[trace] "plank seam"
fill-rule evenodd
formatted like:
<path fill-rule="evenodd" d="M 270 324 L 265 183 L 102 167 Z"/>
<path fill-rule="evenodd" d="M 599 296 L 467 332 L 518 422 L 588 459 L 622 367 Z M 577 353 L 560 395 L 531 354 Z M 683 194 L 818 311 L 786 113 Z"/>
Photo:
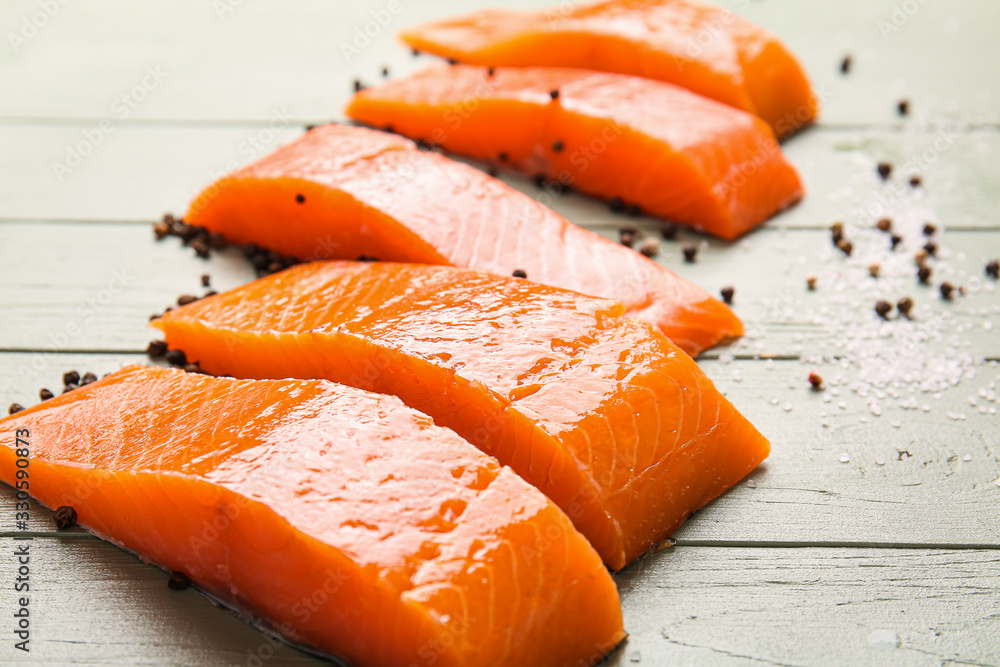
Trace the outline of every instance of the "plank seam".
<path fill-rule="evenodd" d="M 757 542 L 700 540 L 687 540 L 679 539 L 673 549 L 680 547 L 736 549 L 801 549 L 805 548 L 838 549 L 920 550 L 973 551 L 1000 551 L 1000 544 L 978 543 L 927 543 L 909 542 L 821 541 L 787 542 L 781 541 Z M 30 532 L 9 531 L 0 533 L 0 539 L 11 539 L 15 537 L 30 537 L 40 539 L 71 540 L 93 540 L 106 543 L 112 546 L 116 545 L 86 531 L 63 532 L 49 531 L 36 531 Z M 640 557 L 635 563 L 641 562 L 645 557 Z"/>

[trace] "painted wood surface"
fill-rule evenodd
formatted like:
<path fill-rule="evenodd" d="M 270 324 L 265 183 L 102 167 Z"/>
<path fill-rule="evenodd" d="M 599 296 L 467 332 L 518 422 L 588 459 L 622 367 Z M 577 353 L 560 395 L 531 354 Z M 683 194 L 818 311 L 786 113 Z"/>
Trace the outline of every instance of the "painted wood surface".
<path fill-rule="evenodd" d="M 275 2 L 168 0 L 129 3 L 118 0 L 93 0 L 85 3 L 67 3 L 26 43 L 0 50 L 0 115 L 14 119 L 112 118 L 122 106 L 114 103 L 149 79 L 151 67 L 161 78 L 135 106 L 125 104 L 129 120 L 267 121 L 279 110 L 303 122 L 317 122 L 335 117 L 351 91 L 352 78 L 375 81 L 384 65 L 401 75 L 432 60 L 428 57 L 414 58 L 393 37 L 404 26 L 468 12 L 491 4 L 482 0 L 397 0 L 393 14 L 388 0 L 352 3 L 305 0 Z M 727 0 L 717 3 L 774 31 L 800 58 L 824 100 L 824 125 L 897 124 L 896 103 L 909 98 L 917 120 L 956 120 L 994 125 L 1000 122 L 1000 62 L 988 56 L 997 49 L 990 26 L 996 24 L 996 6 L 990 1 L 932 2 L 884 0 L 852 0 L 834 5 L 783 0 Z M 15 31 L 39 9 L 35 0 L 12 0 L 3 4 L 0 15 L 5 31 Z M 517 0 L 501 3 L 505 8 L 559 6 L 558 2 Z M 849 77 L 840 74 L 841 59 L 850 53 L 854 64 Z M 356 34 L 366 29 L 372 35 L 367 42 Z M 384 25 L 366 25 L 380 16 Z"/>
<path fill-rule="evenodd" d="M 696 514 L 676 535 L 678 546 L 646 557 L 617 576 L 630 640 L 607 664 L 1000 665 L 1000 420 L 997 401 L 1000 307 L 995 284 L 981 277 L 984 261 L 1000 254 L 1000 47 L 994 35 L 1000 4 L 974 0 L 949 2 L 734 0 L 722 4 L 772 29 L 799 55 L 824 99 L 822 123 L 783 144 L 809 189 L 806 200 L 738 243 L 724 244 L 683 231 L 676 242 L 663 241 L 658 260 L 710 290 L 735 286 L 735 307 L 752 336 L 704 354 L 700 363 L 724 393 L 772 440 L 772 457 L 740 484 Z M 430 62 L 399 46 L 391 35 L 405 25 L 490 4 L 455 0 L 407 1 L 359 54 L 346 58 L 342 45 L 389 3 L 335 3 L 319 0 L 236 2 L 90 0 L 63 4 L 25 44 L 9 42 L 40 9 L 36 0 L 12 0 L 0 6 L 0 23 L 9 45 L 0 52 L 0 401 L 33 404 L 42 386 L 58 391 L 64 370 L 110 372 L 128 363 L 146 363 L 147 319 L 184 293 L 201 294 L 200 274 L 209 272 L 215 289 L 229 289 L 253 277 L 236 249 L 200 261 L 174 239 L 154 243 L 149 225 L 166 211 L 181 212 L 194 192 L 217 176 L 300 134 L 305 124 L 339 119 L 354 78 L 375 82 L 383 65 L 397 76 Z M 274 641 L 194 591 L 170 591 L 163 572 L 79 529 L 55 532 L 50 511 L 34 506 L 30 525 L 37 578 L 34 664 L 306 665 L 320 661 Z M 915 341 L 919 364 L 957 363 L 962 373 L 953 386 L 907 394 L 886 396 L 893 384 L 858 387 L 858 376 L 880 367 L 864 350 Z M 626 224 L 656 236 L 658 221 L 615 217 L 602 204 L 574 194 L 552 198 L 518 175 L 503 174 L 505 181 L 610 239 Z M 932 287 L 917 285 L 912 258 L 928 220 L 944 229 Z M 13 498 L 7 487 L 0 489 L 0 577 L 12 573 Z M 876 299 L 914 298 L 914 319 L 881 323 L 872 310 Z M 849 259 L 831 247 L 827 226 L 843 220 L 857 249 Z M 886 236 L 871 228 L 879 217 L 891 217 L 905 241 L 896 255 L 885 254 Z M 945 278 L 970 288 L 967 296 L 944 304 L 935 287 Z M 805 378 L 819 359 L 828 384 L 824 392 L 810 391 Z M 680 248 L 687 243 L 702 244 L 696 264 L 683 263 Z M 894 164 L 893 177 L 883 183 L 874 170 L 880 160 Z M 862 279 L 875 259 L 883 264 L 880 279 Z M 3 635 L 0 664 L 11 661 L 10 641 Z M 838 67 L 848 53 L 854 66 L 846 77 Z M 910 100 L 910 116 L 896 114 L 900 99 Z M 544 2 L 519 0 L 506 6 L 541 6 Z M 817 290 L 804 288 L 809 274 L 817 276 Z"/>
<path fill-rule="evenodd" d="M 51 122 L 4 121 L 0 116 L 0 144 L 7 148 L 0 156 L 0 178 L 19 178 L 21 186 L 0 191 L 0 220 L 56 220 L 116 222 L 152 222 L 168 211 L 181 215 L 197 191 L 229 170 L 252 160 L 304 132 L 304 125 L 290 120 L 247 124 L 122 122 L 103 135 L 91 123 L 79 121 Z M 767 223 L 769 228 L 825 228 L 837 220 L 868 227 L 878 218 L 918 203 L 955 229 L 975 228 L 994 229 L 1000 226 L 991 212 L 1000 200 L 1000 180 L 994 167 L 1000 148 L 1000 132 L 993 128 L 972 130 L 950 125 L 921 126 L 914 124 L 902 129 L 875 127 L 853 128 L 811 127 L 782 146 L 802 175 L 808 196 L 797 206 Z M 512 174 L 502 175 L 508 183 L 544 201 L 576 223 L 586 226 L 608 223 L 607 206 L 577 194 L 554 198 L 544 195 L 528 179 Z M 894 177 L 883 184 L 875 170 L 881 160 L 894 164 Z M 919 175 L 925 185 L 914 190 L 907 182 L 912 175 Z"/>

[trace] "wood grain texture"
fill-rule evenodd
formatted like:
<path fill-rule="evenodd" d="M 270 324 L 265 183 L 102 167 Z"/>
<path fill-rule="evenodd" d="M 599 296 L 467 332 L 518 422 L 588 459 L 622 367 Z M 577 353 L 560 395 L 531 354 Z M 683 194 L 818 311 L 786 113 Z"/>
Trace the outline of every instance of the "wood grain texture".
<path fill-rule="evenodd" d="M 17 218 L 152 222 L 170 210 L 180 214 L 198 191 L 232 169 L 262 155 L 303 132 L 302 126 L 285 121 L 248 126 L 207 125 L 196 128 L 168 126 L 144 127 L 117 125 L 108 133 L 101 133 L 97 124 L 79 123 L 65 124 L 29 123 L 0 125 L 0 143 L 9 149 L 0 153 L 0 177 L 17 180 L 19 187 L 0 190 L 0 218 L 9 220 Z"/>
<path fill-rule="evenodd" d="M 617 576 L 630 640 L 607 664 L 792 665 L 1000 665 L 1000 417 L 978 411 L 999 405 L 978 393 L 999 380 L 995 363 L 971 362 L 955 388 L 913 394 L 928 411 L 908 409 L 883 396 L 880 417 L 850 385 L 858 368 L 840 370 L 832 364 L 858 356 L 845 347 L 887 340 L 873 325 L 873 301 L 911 295 L 929 340 L 920 354 L 999 358 L 997 286 L 981 282 L 983 261 L 1000 254 L 1000 106 L 1000 44 L 995 37 L 1000 2 L 852 0 L 834 4 L 781 0 L 723 0 L 719 3 L 773 30 L 799 55 L 825 102 L 820 124 L 782 145 L 806 182 L 807 199 L 735 245 L 708 240 L 694 265 L 682 263 L 680 247 L 706 239 L 686 232 L 661 246 L 661 261 L 714 292 L 726 284 L 736 287 L 735 307 L 755 336 L 704 356 L 700 363 L 717 385 L 772 441 L 772 456 L 740 484 L 699 512 L 677 534 L 678 546 L 646 557 Z M 405 25 L 499 3 L 489 0 L 399 0 L 402 9 L 350 60 L 340 47 L 389 2 L 296 1 L 94 0 L 65 4 L 25 44 L 0 48 L 0 385 L 0 403 L 34 404 L 40 386 L 58 391 L 66 369 L 104 373 L 146 359 L 147 318 L 183 293 L 201 294 L 199 275 L 207 271 L 220 291 L 247 282 L 253 274 L 236 251 L 200 261 L 174 239 L 155 244 L 148 225 L 167 211 L 179 212 L 211 179 L 299 135 L 304 124 L 337 119 L 355 78 L 374 83 L 383 65 L 399 76 L 434 61 L 413 57 L 392 36 Z M 269 639 L 195 591 L 170 591 L 163 572 L 79 529 L 56 533 L 49 510 L 32 508 L 34 644 L 28 663 L 42 665 L 155 664 L 256 665 L 311 665 L 316 659 Z M 519 175 L 502 174 L 505 181 L 610 239 L 626 224 L 655 235 L 658 222 L 612 216 L 601 203 L 573 194 L 553 198 Z M 927 219 L 946 228 L 934 279 L 979 284 L 969 296 L 947 305 L 912 280 L 909 254 L 923 242 L 919 229 Z M 11 0 L 0 4 L 0 26 L 7 41 L 41 10 L 37 0 Z M 0 488 L 0 578 L 12 573 L 12 490 Z M 895 259 L 883 253 L 885 239 L 869 227 L 881 215 L 893 216 L 908 248 Z M 850 260 L 831 250 L 826 226 L 842 219 L 857 249 Z M 805 377 L 816 364 L 829 383 L 825 392 L 808 391 Z M 883 184 L 874 173 L 879 160 L 894 164 L 893 177 Z M 879 282 L 863 277 L 872 258 L 886 265 Z M 7 635 L 0 642 L 0 665 L 14 662 Z M 512 0 L 505 7 L 557 5 L 553 0 Z M 11 592 L 0 585 L 0 613 L 9 613 Z M 802 287 L 808 272 L 820 278 L 816 293 Z M 907 323 L 884 324 L 889 341 Z M 895 104 L 906 98 L 912 113 L 902 119 Z M 838 70 L 846 54 L 854 60 L 848 76 Z M 921 175 L 923 187 L 909 188 L 910 175 Z M 862 342 L 858 330 L 879 332 Z"/>
<path fill-rule="evenodd" d="M 182 215 L 191 198 L 221 175 L 300 135 L 304 126 L 285 119 L 258 124 L 224 125 L 206 123 L 174 125 L 118 124 L 108 135 L 94 134 L 96 125 L 83 122 L 0 122 L 0 144 L 8 148 L 0 154 L 0 178 L 20 186 L 0 190 L 0 220 L 77 220 L 151 222 L 169 211 Z M 869 227 L 877 218 L 916 208 L 954 228 L 995 229 L 1000 225 L 990 212 L 1000 206 L 1000 175 L 994 167 L 1000 148 L 1000 132 L 989 130 L 967 132 L 941 128 L 903 132 L 881 129 L 826 130 L 814 127 L 784 143 L 785 151 L 804 179 L 807 196 L 801 203 L 766 223 L 767 228 L 821 228 L 836 220 Z M 555 197 L 542 193 L 527 177 L 504 173 L 504 180 L 585 227 L 608 222 L 606 204 L 577 194 Z M 884 184 L 876 174 L 877 162 L 885 160 L 895 165 L 894 177 Z M 906 183 L 911 175 L 921 175 L 923 188 L 913 189 Z M 88 141 L 86 133 L 101 138 L 99 143 Z M 78 162 L 71 156 L 89 150 Z"/>
<path fill-rule="evenodd" d="M 455 15 L 498 4 L 487 0 L 399 0 L 397 13 L 388 12 L 389 0 L 360 3 L 333 3 L 322 0 L 242 3 L 156 0 L 139 5 L 113 0 L 96 0 L 63 8 L 23 47 L 0 50 L 0 88 L 7 93 L 0 102 L 0 114 L 7 117 L 101 118 L 114 115 L 114 101 L 142 83 L 147 67 L 160 68 L 166 76 L 129 114 L 128 119 L 262 120 L 279 108 L 306 123 L 336 117 L 351 90 L 351 79 L 376 80 L 383 65 L 399 75 L 432 61 L 426 57 L 414 60 L 394 36 L 403 27 L 427 20 Z M 913 2 L 905 12 L 895 0 L 852 0 L 808 10 L 797 0 L 734 0 L 718 3 L 772 30 L 799 56 L 824 99 L 823 124 L 897 123 L 896 102 L 903 97 L 910 99 L 915 121 L 956 119 L 997 124 L 1000 114 L 995 101 L 1000 94 L 1000 62 L 984 55 L 995 52 L 994 36 L 984 26 L 996 25 L 1000 12 L 995 3 L 965 0 L 942 3 Z M 33 0 L 16 0 L 0 4 L 0 25 L 14 30 L 39 9 Z M 353 54 L 344 50 L 381 10 L 385 26 L 368 27 L 372 37 Z M 554 1 L 520 0 L 502 3 L 506 7 L 557 7 Z M 855 68 L 845 78 L 838 70 L 843 55 L 852 54 Z"/>
<path fill-rule="evenodd" d="M 1000 665 L 1000 641 L 996 583 L 1000 568 L 1000 551 L 829 549 L 743 549 L 679 547 L 639 563 L 618 576 L 630 641 L 612 665 L 631 665 L 636 657 L 640 664 L 781 665 Z"/>
<path fill-rule="evenodd" d="M 955 664 L 996 665 L 1000 659 L 996 582 L 1000 576 L 1000 551 L 906 549 L 677 547 L 647 557 L 616 576 L 623 602 L 628 640 L 606 664 L 614 667 L 637 664 L 773 665 L 880 664 L 921 665 Z M 192 590 L 172 591 L 166 586 L 167 574 L 104 541 L 67 535 L 31 540 L 33 581 L 31 664 L 116 665 L 196 664 L 201 665 L 300 665 L 327 664 L 274 641 Z M 10 538 L 0 538 L 0 570 L 11 570 Z M 6 641 L 0 645 L 0 661 L 15 659 Z"/>
<path fill-rule="evenodd" d="M 997 250 L 992 231 L 947 232 L 940 240 L 943 263 L 936 279 L 979 286 L 976 291 L 950 304 L 943 304 L 936 289 L 918 284 L 910 255 L 925 240 L 918 230 L 922 220 L 912 220 L 906 246 L 890 262 L 885 261 L 886 235 L 861 228 L 850 233 L 858 248 L 850 259 L 832 247 L 826 230 L 762 230 L 741 244 L 709 243 L 693 264 L 682 261 L 682 247 L 697 238 L 683 232 L 677 242 L 663 242 L 658 260 L 716 295 L 725 284 L 736 287 L 734 307 L 752 337 L 706 352 L 704 359 L 727 353 L 749 358 L 756 354 L 793 357 L 836 354 L 843 333 L 826 325 L 830 317 L 819 310 L 832 307 L 843 311 L 841 326 L 870 325 L 878 320 L 873 305 L 883 297 L 893 303 L 907 295 L 915 299 L 915 320 L 938 321 L 942 337 L 959 325 L 968 328 L 969 354 L 990 358 L 1000 357 L 1000 340 L 987 323 L 1000 322 L 995 281 L 980 280 L 986 259 Z M 0 318 L 18 325 L 0 329 L 0 349 L 44 351 L 142 351 L 154 335 L 148 327 L 149 315 L 173 304 L 180 294 L 204 294 L 199 275 L 210 272 L 215 290 L 230 289 L 253 278 L 253 271 L 236 248 L 202 261 L 175 238 L 155 242 L 149 225 L 48 223 L 0 223 L 0 257 L 9 289 L 0 291 Z M 874 257 L 885 264 L 881 279 L 867 279 L 868 264 Z M 624 219 L 652 235 L 657 235 L 655 222 Z M 607 217 L 596 231 L 611 239 L 618 236 Z M 819 289 L 807 291 L 804 279 L 809 273 L 820 276 Z M 928 344 L 944 347 L 944 339 Z"/>
<path fill-rule="evenodd" d="M 269 637 L 192 589 L 176 591 L 167 587 L 168 574 L 123 550 L 95 538 L 69 537 L 33 538 L 29 543 L 31 575 L 31 633 L 30 653 L 26 655 L 14 649 L 8 632 L 0 644 L 0 664 L 82 665 L 286 665 L 290 666 L 327 664 Z M 26 543 L 0 537 L 0 573 L 12 579 L 15 568 L 13 548 Z M 9 597 L 3 597 L 3 610 L 9 612 Z"/>
<path fill-rule="evenodd" d="M 772 442 L 772 456 L 748 477 L 754 488 L 743 482 L 700 511 L 674 536 L 683 544 L 791 545 L 798 544 L 909 546 L 1000 546 L 1000 484 L 1000 416 L 972 411 L 965 399 L 979 387 L 1000 379 L 998 367 L 985 367 L 979 377 L 935 398 L 921 396 L 932 405 L 931 412 L 905 410 L 886 400 L 882 417 L 871 416 L 866 399 L 842 387 L 836 402 L 824 403 L 824 394 L 810 391 L 805 379 L 810 367 L 797 361 L 776 362 L 770 370 L 762 363 L 746 363 L 741 381 L 732 380 L 736 365 L 707 360 L 701 364 L 725 394 Z M 72 369 L 103 374 L 128 363 L 149 363 L 138 355 L 58 355 L 41 372 L 32 372 L 37 354 L 0 354 L 0 400 L 32 405 L 38 402 L 38 387 L 58 387 L 62 373 Z M 13 526 L 11 492 L 4 486 L 0 495 L 0 532 Z M 945 418 L 948 411 L 969 413 L 963 422 Z M 51 531 L 51 524 L 44 522 L 31 528 L 40 532 Z M 822 426 L 824 412 L 831 426 Z M 842 399 L 845 409 L 835 407 Z"/>

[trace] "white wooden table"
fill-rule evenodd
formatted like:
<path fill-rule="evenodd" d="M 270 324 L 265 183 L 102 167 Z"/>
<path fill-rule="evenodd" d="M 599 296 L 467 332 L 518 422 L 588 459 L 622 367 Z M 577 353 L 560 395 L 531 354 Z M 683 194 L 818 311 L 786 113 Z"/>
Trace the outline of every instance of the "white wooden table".
<path fill-rule="evenodd" d="M 695 264 L 682 263 L 680 247 L 697 236 L 665 243 L 659 260 L 711 290 L 734 284 L 737 308 L 755 336 L 704 355 L 700 362 L 732 400 L 773 442 L 773 454 L 749 479 L 694 516 L 676 535 L 678 546 L 647 557 L 617 576 L 630 639 L 608 664 L 1000 664 L 1000 418 L 995 412 L 1000 352 L 998 292 L 980 277 L 985 260 L 1000 254 L 1000 2 L 732 0 L 730 7 L 777 32 L 802 59 L 825 101 L 821 124 L 784 144 L 808 185 L 806 201 L 734 245 L 710 241 Z M 166 211 L 181 212 L 192 195 L 216 175 L 300 134 L 305 124 L 337 119 L 355 78 L 374 82 L 384 65 L 398 75 L 425 64 L 392 38 L 405 25 L 490 4 L 484 0 L 399 0 L 401 11 L 348 61 L 342 49 L 385 3 L 320 0 L 80 0 L 64 3 L 9 0 L 0 5 L 0 24 L 7 43 L 0 47 L 0 399 L 35 404 L 40 386 L 59 391 L 64 370 L 106 372 L 144 359 L 148 317 L 184 293 L 198 293 L 204 271 L 220 291 L 251 279 L 251 270 L 236 250 L 200 260 L 173 239 L 155 243 L 149 225 Z M 48 510 L 32 508 L 32 627 L 30 656 L 12 650 L 14 496 L 6 486 L 0 498 L 0 663 L 74 664 L 303 665 L 319 661 L 270 639 L 193 590 L 171 591 L 163 572 L 79 529 L 56 533 Z M 969 294 L 948 304 L 913 279 L 910 259 L 887 255 L 870 217 L 858 212 L 877 200 L 887 204 L 912 251 L 925 218 L 944 228 L 935 277 L 969 285 Z M 911 382 L 865 387 L 863 378 L 887 370 L 878 348 L 914 361 L 916 378 L 942 379 L 950 363 L 958 383 L 911 394 L 916 409 L 905 409 Z M 613 237 L 623 222 L 594 201 L 568 194 L 553 205 L 575 222 Z M 879 324 L 872 308 L 877 297 L 913 296 L 916 321 Z M 832 251 L 826 226 L 844 219 L 859 249 L 849 260 Z M 916 159 L 924 187 L 910 189 L 899 166 Z M 805 377 L 814 366 L 829 380 L 826 392 L 809 392 Z M 897 164 L 896 180 L 884 185 L 874 174 L 880 159 Z M 868 261 L 883 261 L 883 279 L 865 279 Z M 505 174 L 505 181 L 536 195 L 528 180 Z M 803 286 L 809 272 L 820 278 L 815 293 Z M 911 100 L 908 118 L 895 112 L 901 98 Z M 854 65 L 846 77 L 838 68 L 848 52 Z M 651 234 L 657 223 L 643 218 L 637 225 Z"/>

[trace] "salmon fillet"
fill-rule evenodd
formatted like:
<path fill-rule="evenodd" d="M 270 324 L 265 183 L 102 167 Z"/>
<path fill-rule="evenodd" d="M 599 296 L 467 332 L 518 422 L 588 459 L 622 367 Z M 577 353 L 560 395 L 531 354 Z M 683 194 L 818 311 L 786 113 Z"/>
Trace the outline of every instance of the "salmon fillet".
<path fill-rule="evenodd" d="M 322 381 L 251 381 L 216 378 L 150 367 L 134 366 L 2 420 L 0 478 L 15 485 L 16 434 L 30 444 L 30 493 L 48 507 L 74 506 L 80 523 L 104 538 L 146 556 L 168 570 L 181 571 L 206 592 L 267 623 L 289 640 L 346 658 L 353 666 L 592 664 L 624 638 L 617 588 L 595 552 L 558 508 L 505 467 L 396 399 Z"/>
<path fill-rule="evenodd" d="M 528 11 L 488 9 L 403 30 L 400 38 L 414 48 L 470 64 L 490 66 L 535 66 L 570 67 L 640 76 L 672 83 L 762 118 L 780 138 L 814 121 L 820 105 L 798 60 L 773 34 L 727 9 L 694 0 L 609 0 L 602 2 L 565 3 L 544 10 Z"/>
<path fill-rule="evenodd" d="M 678 528 L 688 516 L 734 484 L 766 458 L 770 443 L 719 393 L 693 360 L 653 327 L 623 318 L 622 304 L 517 279 L 446 267 L 366 262 L 317 262 L 298 266 L 227 292 L 172 310 L 154 322 L 171 347 L 181 349 L 210 373 L 256 378 L 322 378 L 397 397 L 453 430 L 536 486 L 565 511 L 611 569 L 620 569 Z"/>
<path fill-rule="evenodd" d="M 252 243 L 303 259 L 356 259 L 364 254 L 384 260 L 459 266 L 509 276 L 517 268 L 525 271 L 530 280 L 625 302 L 629 316 L 654 324 L 692 356 L 726 338 L 743 334 L 742 324 L 728 307 L 697 286 L 638 253 L 574 225 L 540 203 L 476 169 L 432 152 L 419 151 L 414 143 L 396 135 L 343 125 L 321 125 L 271 154 L 207 187 L 193 202 L 184 220 L 217 232 L 240 244 Z"/>
<path fill-rule="evenodd" d="M 540 175 L 591 195 L 641 207 L 642 211 L 730 240 L 740 236 L 800 199 L 803 191 L 797 172 L 785 159 L 771 130 L 758 118 L 667 83 L 625 75 L 563 68 L 491 68 L 441 65 L 355 93 L 346 111 L 347 115 L 374 127 L 388 127 L 406 136 L 428 140 L 458 154 L 501 163 L 531 175 Z"/>

